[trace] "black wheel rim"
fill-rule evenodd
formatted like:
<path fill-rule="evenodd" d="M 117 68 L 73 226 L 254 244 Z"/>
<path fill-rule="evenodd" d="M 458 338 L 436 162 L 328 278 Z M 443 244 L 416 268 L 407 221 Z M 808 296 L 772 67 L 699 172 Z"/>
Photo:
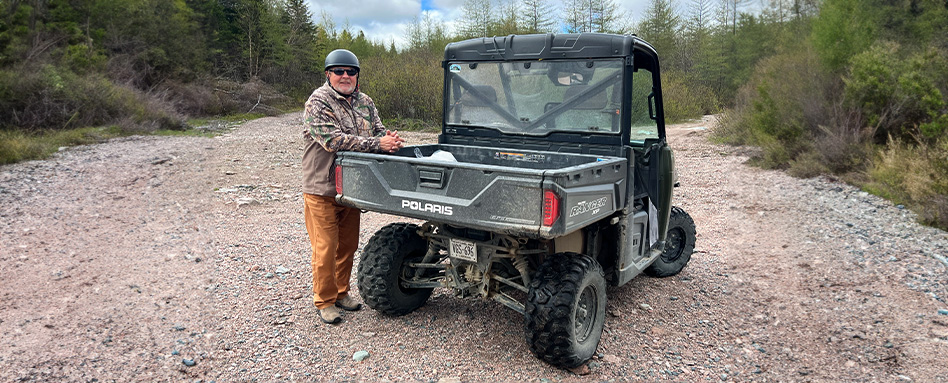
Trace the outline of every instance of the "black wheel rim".
<path fill-rule="evenodd" d="M 574 333 L 579 343 L 585 342 L 590 336 L 595 328 L 595 324 L 598 320 L 599 310 L 598 312 L 599 300 L 596 289 L 592 286 L 587 286 L 580 295 L 574 317 Z"/>
<path fill-rule="evenodd" d="M 665 248 L 662 257 L 663 261 L 670 263 L 676 261 L 681 256 L 685 243 L 685 234 L 681 228 L 675 228 L 668 231 Z"/>

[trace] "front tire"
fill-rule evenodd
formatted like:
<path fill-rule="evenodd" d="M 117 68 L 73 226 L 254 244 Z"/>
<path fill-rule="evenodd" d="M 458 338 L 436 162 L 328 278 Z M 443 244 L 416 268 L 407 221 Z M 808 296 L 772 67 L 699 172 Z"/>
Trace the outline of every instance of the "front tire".
<path fill-rule="evenodd" d="M 686 266 L 690 259 L 694 249 L 696 240 L 696 230 L 694 221 L 687 212 L 680 208 L 673 206 L 670 215 L 668 231 L 666 237 L 665 247 L 662 255 L 643 271 L 645 274 L 652 277 L 666 277 L 676 275 Z"/>
<path fill-rule="evenodd" d="M 428 249 L 427 241 L 417 234 L 418 226 L 414 224 L 402 223 L 392 223 L 376 232 L 366 245 L 360 260 L 357 279 L 359 290 L 364 302 L 371 308 L 384 314 L 398 316 L 407 314 L 422 306 L 432 294 L 433 288 L 403 288 L 400 283 L 401 278 L 415 271 L 407 266 L 408 263 L 422 261 Z"/>
<path fill-rule="evenodd" d="M 592 257 L 575 253 L 561 253 L 549 257 L 540 267 L 530 285 L 525 308 L 525 333 L 532 352 L 539 358 L 555 366 L 563 368 L 574 368 L 589 360 L 597 349 L 604 326 L 606 301 L 606 284 L 601 266 Z"/>

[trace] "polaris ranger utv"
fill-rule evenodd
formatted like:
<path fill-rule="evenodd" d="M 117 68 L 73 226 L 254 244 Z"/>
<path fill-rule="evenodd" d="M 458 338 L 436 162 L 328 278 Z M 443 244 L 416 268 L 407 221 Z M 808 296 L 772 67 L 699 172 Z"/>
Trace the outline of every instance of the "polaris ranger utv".
<path fill-rule="evenodd" d="M 492 299 L 524 315 L 526 339 L 533 354 L 558 367 L 571 368 L 583 364 L 595 353 L 604 327 L 607 284 L 619 287 L 641 273 L 657 277 L 676 275 L 689 262 L 695 243 L 695 225 L 688 213 L 672 205 L 672 187 L 677 186 L 672 152 L 666 142 L 658 57 L 652 46 L 634 36 L 599 34 L 549 34 L 480 38 L 449 44 L 445 50 L 444 67 L 443 127 L 437 144 L 409 146 L 392 155 L 351 152 L 338 152 L 334 173 L 339 202 L 348 206 L 422 220 L 424 224 L 393 223 L 376 232 L 362 251 L 357 275 L 360 294 L 368 306 L 387 315 L 404 315 L 422 306 L 437 287 L 448 287 L 456 296 Z"/>

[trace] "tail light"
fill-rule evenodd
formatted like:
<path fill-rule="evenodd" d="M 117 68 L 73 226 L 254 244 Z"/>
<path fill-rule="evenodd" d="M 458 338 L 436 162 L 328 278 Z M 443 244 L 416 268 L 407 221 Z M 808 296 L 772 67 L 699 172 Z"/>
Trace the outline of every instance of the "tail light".
<path fill-rule="evenodd" d="M 336 166 L 335 167 L 335 187 L 336 193 L 340 195 L 343 194 L 342 168 L 342 167 L 338 165 Z"/>
<path fill-rule="evenodd" d="M 543 215 L 543 226 L 551 226 L 555 223 L 559 216 L 559 197 L 551 190 L 544 190 Z"/>

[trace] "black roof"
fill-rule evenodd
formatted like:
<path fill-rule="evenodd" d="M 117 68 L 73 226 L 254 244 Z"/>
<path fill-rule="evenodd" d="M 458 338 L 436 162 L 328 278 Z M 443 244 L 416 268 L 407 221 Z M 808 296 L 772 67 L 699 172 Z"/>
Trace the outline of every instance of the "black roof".
<path fill-rule="evenodd" d="M 551 34 L 517 35 L 477 38 L 448 44 L 445 49 L 445 61 L 471 61 L 563 59 L 619 58 L 633 55 L 634 50 L 643 51 L 653 57 L 657 56 L 651 45 L 634 35 L 624 35 L 593 33 L 569 34 Z"/>

